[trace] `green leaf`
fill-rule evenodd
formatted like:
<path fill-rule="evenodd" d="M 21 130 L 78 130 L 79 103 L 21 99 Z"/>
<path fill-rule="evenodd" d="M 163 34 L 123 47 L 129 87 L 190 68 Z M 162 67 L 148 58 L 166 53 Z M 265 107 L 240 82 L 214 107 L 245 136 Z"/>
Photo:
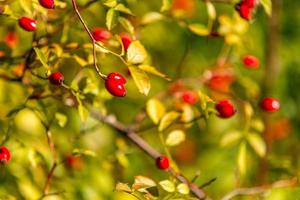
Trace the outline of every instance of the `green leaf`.
<path fill-rule="evenodd" d="M 82 155 L 94 157 L 96 156 L 96 153 L 94 151 L 82 149 L 74 149 L 72 152 L 73 155 Z"/>
<path fill-rule="evenodd" d="M 56 114 L 55 112 L 55 117 L 58 122 L 58 124 L 60 127 L 64 127 L 66 125 L 68 118 L 67 120 L 67 116 L 61 113 L 57 112 Z"/>
<path fill-rule="evenodd" d="M 146 73 L 140 69 L 136 67 L 132 66 L 128 67 L 132 77 L 140 93 L 145 94 L 143 95 L 148 95 L 149 92 L 151 87 L 150 80 Z"/>
<path fill-rule="evenodd" d="M 260 2 L 262 5 L 264 9 L 267 14 L 267 15 L 271 16 L 272 12 L 272 1 L 270 0 L 260 0 Z"/>
<path fill-rule="evenodd" d="M 241 175 L 245 175 L 247 168 L 247 147 L 245 142 L 244 142 L 242 143 L 241 143 L 239 148 L 237 160 L 238 164 L 238 168 Z"/>
<path fill-rule="evenodd" d="M 254 149 L 257 154 L 261 157 L 265 156 L 266 152 L 266 145 L 263 139 L 259 134 L 255 133 L 250 133 L 247 135 L 247 139 L 252 148 Z"/>
<path fill-rule="evenodd" d="M 160 132 L 164 130 L 170 126 L 175 120 L 179 118 L 180 114 L 178 112 L 172 111 L 167 113 L 163 116 L 163 117 L 159 125 L 158 129 Z"/>
<path fill-rule="evenodd" d="M 22 8 L 26 13 L 27 14 L 30 16 L 32 15 L 32 6 L 33 2 L 30 0 L 21 0 L 23 1 L 19 1 Z"/>
<path fill-rule="evenodd" d="M 154 124 L 158 124 L 160 120 L 165 113 L 165 107 L 158 99 L 154 98 L 153 98 L 149 100 L 148 101 L 146 104 L 146 111 L 149 116 L 154 123 Z"/>
<path fill-rule="evenodd" d="M 131 43 L 127 51 L 127 61 L 130 63 L 134 64 L 138 64 L 142 63 L 146 60 L 147 56 L 147 52 L 144 47 L 140 42 L 136 40 Z"/>
<path fill-rule="evenodd" d="M 133 15 L 132 11 L 123 4 L 118 4 L 114 9 L 121 12 L 126 14 Z"/>
<path fill-rule="evenodd" d="M 116 6 L 117 4 L 117 0 L 108 0 L 102 4 L 106 5 L 108 7 L 112 8 Z"/>
<path fill-rule="evenodd" d="M 177 186 L 177 191 L 182 194 L 186 194 L 184 195 L 189 194 L 190 190 L 187 184 L 182 183 Z"/>
<path fill-rule="evenodd" d="M 206 1 L 206 3 L 208 15 L 211 20 L 215 20 L 216 18 L 216 11 L 214 6 L 210 1 Z"/>
<path fill-rule="evenodd" d="M 123 17 L 119 17 L 118 19 L 120 24 L 121 24 L 126 31 L 130 33 L 131 36 L 134 36 L 134 28 L 130 21 Z"/>
<path fill-rule="evenodd" d="M 88 63 L 82 58 L 76 55 L 71 56 L 75 59 L 78 64 L 82 67 L 86 66 Z"/>
<path fill-rule="evenodd" d="M 109 31 L 110 30 L 114 27 L 112 26 L 115 26 L 117 18 L 118 18 L 118 14 L 117 10 L 116 12 L 114 8 L 110 8 L 107 13 L 106 16 L 106 25 Z"/>
<path fill-rule="evenodd" d="M 160 181 L 159 184 L 163 189 L 164 190 L 168 192 L 170 192 L 170 193 L 175 191 L 175 185 L 172 181 L 168 180 L 162 180 L 164 181 Z"/>
<path fill-rule="evenodd" d="M 164 12 L 170 10 L 172 6 L 173 0 L 162 0 L 162 6 L 160 10 L 162 12 Z"/>
<path fill-rule="evenodd" d="M 89 115 L 89 112 L 87 108 L 86 108 L 80 103 L 78 106 L 78 110 L 81 121 L 85 122 L 87 119 Z"/>
<path fill-rule="evenodd" d="M 157 70 L 155 67 L 148 65 L 142 65 L 144 64 L 137 66 L 144 71 L 148 73 L 150 73 L 154 75 L 158 76 L 167 80 L 170 81 L 171 79 L 166 75 Z"/>
<path fill-rule="evenodd" d="M 210 32 L 206 26 L 202 24 L 190 24 L 188 27 L 191 31 L 197 35 L 201 36 L 205 36 L 209 35 Z"/>
<path fill-rule="evenodd" d="M 184 141 L 186 136 L 185 137 L 185 133 L 181 130 L 173 130 L 172 132 L 168 134 L 166 141 L 166 144 L 169 146 L 174 146 L 178 145 Z"/>
<path fill-rule="evenodd" d="M 37 57 L 45 68 L 48 69 L 50 69 L 49 65 L 47 64 L 47 60 L 45 55 L 44 54 L 40 49 L 36 48 L 34 48 L 35 54 L 36 52 Z"/>
<path fill-rule="evenodd" d="M 221 142 L 221 146 L 226 147 L 231 146 L 239 142 L 242 137 L 242 133 L 240 131 L 234 130 L 235 131 L 231 131 L 225 134 L 222 138 L 220 144 Z"/>
<path fill-rule="evenodd" d="M 146 24 L 150 24 L 161 20 L 165 18 L 165 16 L 157 12 L 150 12 L 146 14 L 142 17 L 141 22 L 141 24 L 146 25 Z"/>

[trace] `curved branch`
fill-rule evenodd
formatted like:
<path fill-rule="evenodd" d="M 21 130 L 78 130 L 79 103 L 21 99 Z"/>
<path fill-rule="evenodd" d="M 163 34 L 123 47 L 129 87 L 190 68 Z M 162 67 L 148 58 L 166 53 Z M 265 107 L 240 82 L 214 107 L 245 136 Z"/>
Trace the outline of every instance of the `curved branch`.
<path fill-rule="evenodd" d="M 147 143 L 147 142 L 131 129 L 126 127 L 126 126 L 117 120 L 116 117 L 112 115 L 106 116 L 101 115 L 100 113 L 94 110 L 91 110 L 91 116 L 96 119 L 109 125 L 117 130 L 134 143 L 142 150 L 153 159 L 156 159 L 162 154 L 159 152 Z M 183 175 L 177 172 L 172 168 L 170 167 L 168 171 L 171 175 L 181 182 L 187 184 L 194 195 L 200 199 L 210 200 L 210 199 L 202 189 L 200 188 L 195 184 L 190 181 Z"/>

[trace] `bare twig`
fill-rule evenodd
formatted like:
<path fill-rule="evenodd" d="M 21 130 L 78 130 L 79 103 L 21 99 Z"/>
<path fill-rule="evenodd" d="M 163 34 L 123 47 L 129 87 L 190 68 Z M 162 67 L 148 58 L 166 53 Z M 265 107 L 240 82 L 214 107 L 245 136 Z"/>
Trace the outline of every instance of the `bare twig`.
<path fill-rule="evenodd" d="M 80 21 L 84 27 L 85 30 L 88 34 L 91 40 L 93 47 L 93 58 L 94 66 L 97 72 L 101 78 L 105 80 L 106 79 L 106 75 L 102 74 L 97 64 L 97 57 L 96 46 L 97 42 L 94 38 L 92 34 L 84 20 L 81 15 L 77 6 L 76 0 L 72 0 L 72 2 L 73 8 L 78 17 Z"/>
<path fill-rule="evenodd" d="M 104 116 L 102 115 L 98 112 L 94 110 L 91 110 L 91 113 L 92 117 L 109 125 L 119 131 L 126 137 L 134 143 L 142 150 L 152 158 L 155 159 L 157 158 L 162 154 L 159 152 L 151 146 L 142 138 L 137 134 L 129 128 L 128 128 L 123 124 L 116 119 L 115 116 L 110 115 L 108 116 Z M 170 167 L 169 170 L 168 170 L 170 174 L 181 182 L 187 184 L 194 195 L 200 199 L 204 199 L 207 200 L 211 199 L 205 194 L 206 193 L 195 184 L 188 180 L 187 178 Z"/>

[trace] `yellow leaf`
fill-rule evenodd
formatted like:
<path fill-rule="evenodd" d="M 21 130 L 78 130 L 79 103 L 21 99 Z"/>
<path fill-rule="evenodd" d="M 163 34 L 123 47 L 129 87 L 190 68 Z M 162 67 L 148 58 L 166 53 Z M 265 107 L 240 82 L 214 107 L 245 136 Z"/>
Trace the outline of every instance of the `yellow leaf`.
<path fill-rule="evenodd" d="M 145 94 L 143 95 L 148 95 L 149 92 L 151 87 L 150 80 L 146 73 L 140 69 L 136 67 L 132 66 L 128 67 L 132 77 L 140 93 Z"/>
<path fill-rule="evenodd" d="M 245 175 L 247 168 L 247 147 L 245 142 L 241 143 L 241 144 L 239 148 L 238 157 L 237 159 L 239 171 L 241 175 Z"/>
<path fill-rule="evenodd" d="M 260 157 L 261 157 L 265 156 L 266 152 L 266 145 L 263 139 L 259 134 L 255 133 L 249 133 L 247 136 L 248 141 L 251 146 Z"/>
<path fill-rule="evenodd" d="M 178 112 L 172 111 L 167 113 L 163 116 L 163 117 L 159 125 L 158 129 L 160 132 L 164 130 L 170 126 L 175 120 L 179 118 L 180 114 Z"/>
<path fill-rule="evenodd" d="M 185 136 L 186 137 L 184 132 L 181 130 L 175 130 L 173 131 L 167 136 L 166 143 L 168 146 L 174 146 L 178 145 L 185 140 Z"/>
<path fill-rule="evenodd" d="M 127 51 L 127 61 L 130 63 L 134 64 L 138 64 L 142 63 L 146 60 L 147 56 L 147 52 L 144 47 L 140 42 L 136 40 L 131 43 Z"/>
<path fill-rule="evenodd" d="M 206 1 L 206 3 L 208 15 L 211 20 L 215 20 L 216 16 L 216 11 L 214 6 L 210 1 Z"/>
<path fill-rule="evenodd" d="M 149 65 L 139 65 L 138 67 L 144 71 L 148 73 L 150 73 L 157 76 L 161 77 L 169 81 L 171 80 L 168 76 L 162 73 L 156 69 L 156 68 Z"/>
<path fill-rule="evenodd" d="M 158 124 L 160 120 L 165 113 L 165 107 L 158 99 L 154 98 L 153 98 L 149 100 L 146 105 L 146 109 L 147 113 L 151 119 L 154 123 L 154 124 Z"/>
<path fill-rule="evenodd" d="M 235 130 L 230 132 L 229 132 L 224 135 L 221 140 L 221 146 L 224 147 L 231 146 L 237 143 L 242 137 L 242 136 L 241 132 Z"/>
<path fill-rule="evenodd" d="M 179 184 L 177 187 L 177 191 L 182 194 L 186 194 L 184 195 L 189 194 L 190 191 L 188 185 L 183 183 Z"/>
<path fill-rule="evenodd" d="M 191 31 L 197 35 L 201 36 L 205 36 L 209 35 L 209 31 L 207 27 L 205 25 L 201 24 L 190 24 L 188 27 Z"/>
<path fill-rule="evenodd" d="M 174 183 L 168 180 L 163 180 L 165 181 L 160 181 L 159 184 L 164 190 L 171 193 L 175 191 L 175 187 Z"/>

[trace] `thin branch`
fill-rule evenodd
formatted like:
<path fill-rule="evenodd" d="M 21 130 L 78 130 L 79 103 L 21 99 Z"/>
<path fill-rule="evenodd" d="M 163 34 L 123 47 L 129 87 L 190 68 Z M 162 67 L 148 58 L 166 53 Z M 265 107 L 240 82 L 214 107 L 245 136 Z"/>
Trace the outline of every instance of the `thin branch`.
<path fill-rule="evenodd" d="M 142 150 L 153 159 L 156 159 L 162 154 L 159 152 L 151 146 L 142 138 L 137 134 L 129 128 L 128 128 L 123 124 L 116 119 L 115 116 L 110 115 L 108 116 L 104 116 L 102 115 L 98 112 L 94 110 L 91 110 L 91 116 L 96 119 L 107 124 L 112 127 L 119 131 L 126 137 L 134 143 Z M 195 184 L 189 181 L 186 177 L 181 174 L 177 172 L 172 168 L 170 167 L 168 171 L 172 176 L 176 178 L 181 182 L 187 184 L 194 195 L 201 199 L 209 200 L 210 199 L 205 193 L 202 189 L 201 189 Z"/>
<path fill-rule="evenodd" d="M 102 74 L 97 64 L 97 57 L 96 46 L 97 42 L 94 38 L 92 34 L 84 20 L 81 15 L 77 6 L 76 0 L 72 0 L 72 2 L 73 8 L 80 21 L 84 27 L 85 31 L 87 32 L 91 40 L 93 47 L 93 58 L 94 66 L 97 72 L 101 78 L 105 80 L 106 79 L 106 75 Z"/>

